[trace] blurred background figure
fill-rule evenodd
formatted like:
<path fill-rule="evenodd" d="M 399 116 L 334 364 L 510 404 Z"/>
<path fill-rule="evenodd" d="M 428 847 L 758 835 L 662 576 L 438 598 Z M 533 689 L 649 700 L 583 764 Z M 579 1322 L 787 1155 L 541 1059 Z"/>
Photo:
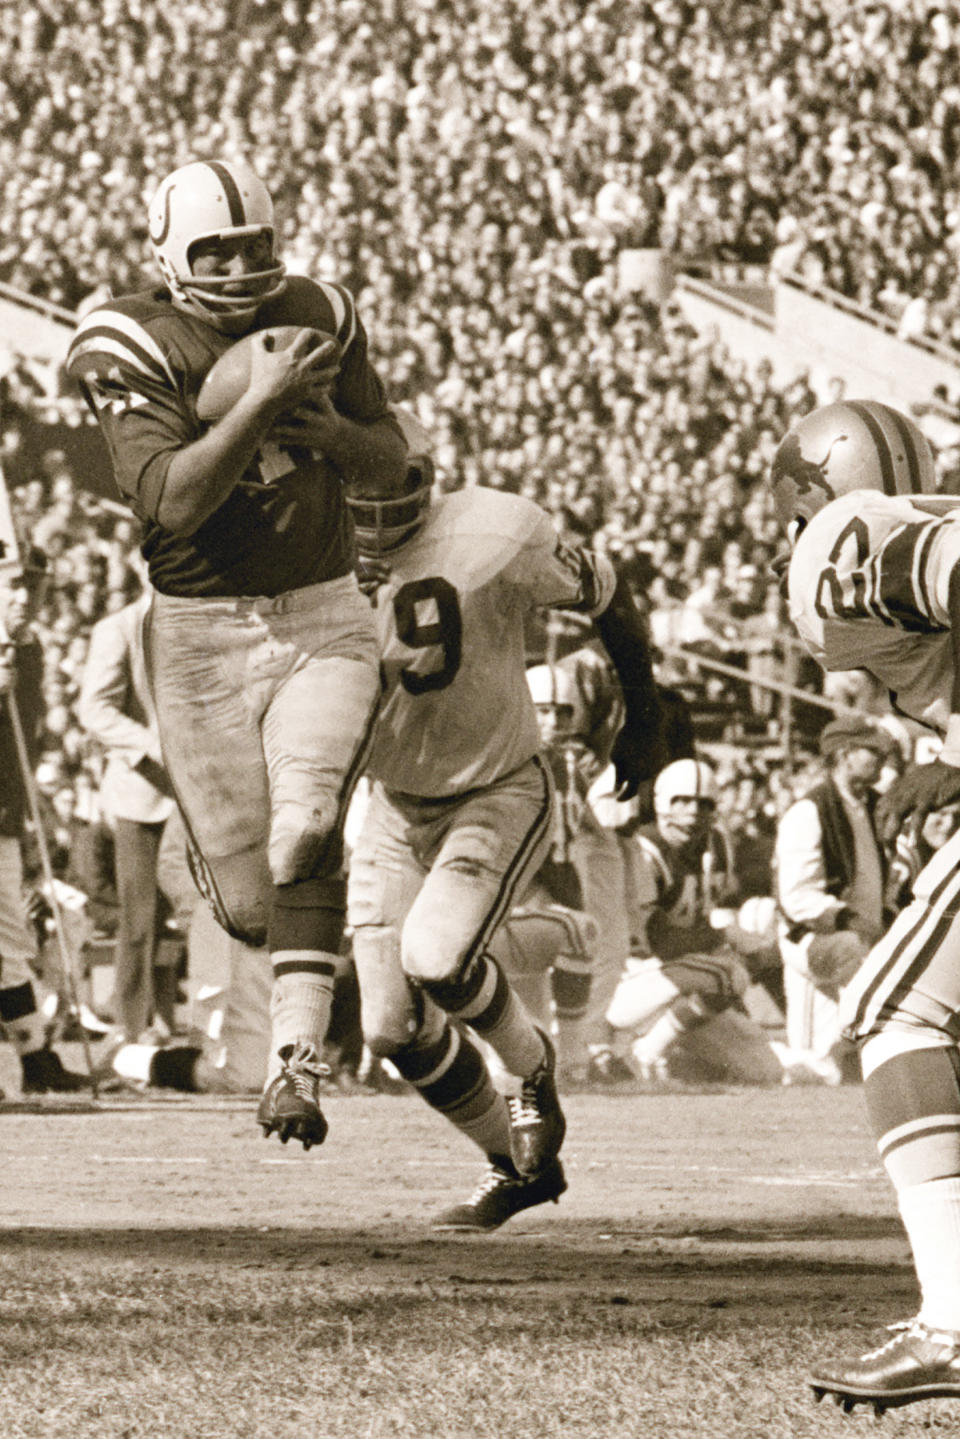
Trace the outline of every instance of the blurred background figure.
<path fill-rule="evenodd" d="M 100 813 L 113 832 L 117 911 L 113 994 L 109 1008 L 118 1035 L 131 1042 L 145 1035 L 152 1025 L 168 1036 L 176 1027 L 176 994 L 184 968 L 185 942 L 182 931 L 173 923 L 171 903 L 159 886 L 158 869 L 165 827 L 177 811 L 162 759 L 155 716 L 144 663 L 144 629 L 151 596 L 146 588 L 137 599 L 98 621 L 93 628 L 83 672 L 78 707 L 79 721 L 105 751 L 105 765 L 99 792 Z M 178 819 L 179 845 L 185 849 L 185 839 Z"/>
<path fill-rule="evenodd" d="M 26 909 L 22 847 L 30 808 L 28 784 L 36 782 L 26 774 L 15 731 L 18 719 L 30 764 L 36 764 L 43 727 L 42 650 L 31 623 L 43 599 L 46 559 L 42 551 L 32 547 L 21 570 L 0 573 L 0 1020 L 20 1059 L 23 1094 L 78 1090 L 89 1086 L 90 1078 L 67 1070 L 48 1042 L 46 1020 L 39 1010 L 32 972 L 39 958 L 36 931 Z"/>
<path fill-rule="evenodd" d="M 699 1076 L 745 1082 L 780 1083 L 783 1072 L 761 1026 L 748 1016 L 742 1003 L 752 983 L 747 959 L 755 947 L 753 936 L 744 935 L 743 953 L 738 953 L 737 905 L 739 890 L 730 841 L 714 821 L 718 792 L 714 770 L 703 761 L 685 757 L 663 768 L 654 783 L 655 821 L 636 830 L 632 838 L 629 905 L 631 929 L 630 955 L 607 1011 L 615 1050 L 636 1077 L 651 1081 L 675 1077 L 672 1065 L 683 1050 L 685 1078 L 694 1059 Z"/>
<path fill-rule="evenodd" d="M 841 1037 L 838 1010 L 839 994 L 885 926 L 886 858 L 872 819 L 878 780 L 897 744 L 880 725 L 855 717 L 840 717 L 826 723 L 818 743 L 826 772 L 784 812 L 778 825 L 775 862 L 781 915 L 780 938 L 786 1010 L 787 1066 L 831 1084 L 859 1076 L 854 1048 Z"/>

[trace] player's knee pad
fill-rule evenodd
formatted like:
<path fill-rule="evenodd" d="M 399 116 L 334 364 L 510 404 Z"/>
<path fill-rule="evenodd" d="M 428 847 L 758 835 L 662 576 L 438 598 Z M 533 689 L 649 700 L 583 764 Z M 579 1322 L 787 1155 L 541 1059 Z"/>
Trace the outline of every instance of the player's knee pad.
<path fill-rule="evenodd" d="M 232 938 L 255 947 L 261 947 L 266 941 L 271 879 L 263 855 L 254 849 L 208 862 L 188 834 L 187 853 L 188 866 L 195 885 L 219 925 Z"/>
<path fill-rule="evenodd" d="M 917 1048 L 919 1035 L 887 1028 L 865 1042 L 861 1051 L 865 1096 L 879 1155 L 896 1190 L 942 1178 L 960 1176 L 960 1054 L 954 1044 L 935 1044 Z"/>
<path fill-rule="evenodd" d="M 297 950 L 323 951 L 332 954 L 339 953 L 343 935 L 346 887 L 342 876 L 318 879 L 307 879 L 274 887 L 267 936 L 267 944 L 272 953 Z"/>
<path fill-rule="evenodd" d="M 417 1037 L 422 1027 L 424 1016 L 422 996 L 403 971 L 400 961 L 399 935 L 392 926 L 365 926 L 355 929 L 353 939 L 353 958 L 360 990 L 361 1024 L 364 1041 L 372 1053 L 381 1058 L 392 1058 Z"/>
<path fill-rule="evenodd" d="M 273 817 L 268 845 L 268 863 L 275 885 L 285 885 L 312 877 L 338 873 L 343 861 L 342 838 L 338 826 L 339 816 L 335 810 L 327 812 L 306 806 L 287 803 L 280 807 Z"/>
<path fill-rule="evenodd" d="M 446 980 L 421 982 L 424 991 L 438 1007 L 447 1013 L 472 1023 L 481 1015 L 487 1025 L 496 1021 L 506 1008 L 510 991 L 505 975 L 491 955 L 475 953 L 456 975 Z"/>

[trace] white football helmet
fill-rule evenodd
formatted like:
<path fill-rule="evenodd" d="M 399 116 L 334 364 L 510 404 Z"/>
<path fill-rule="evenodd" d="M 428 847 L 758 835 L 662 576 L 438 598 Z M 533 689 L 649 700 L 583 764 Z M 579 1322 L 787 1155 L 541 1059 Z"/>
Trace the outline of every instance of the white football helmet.
<path fill-rule="evenodd" d="M 403 489 L 399 494 L 355 487 L 345 493 L 346 503 L 353 517 L 357 549 L 361 555 L 372 558 L 392 551 L 413 537 L 423 525 L 430 505 L 435 475 L 434 464 L 428 452 L 432 442 L 428 431 L 411 412 L 400 406 L 393 406 L 392 411 L 408 444 L 408 466 Z"/>
<path fill-rule="evenodd" d="M 286 283 L 284 265 L 276 259 L 273 203 L 265 186 L 248 165 L 237 161 L 197 161 L 175 170 L 162 181 L 148 208 L 148 235 L 163 278 L 175 300 L 207 317 L 252 317 L 264 302 L 282 293 Z M 191 251 L 200 240 L 238 238 L 263 232 L 269 235 L 274 252 L 274 262 L 269 268 L 244 276 L 240 282 L 235 276 L 195 277 L 192 272 Z"/>
<path fill-rule="evenodd" d="M 696 799 L 714 807 L 718 799 L 718 790 L 714 770 L 704 762 L 690 758 L 682 758 L 667 765 L 656 778 L 653 791 L 654 808 L 657 815 L 669 812 L 674 801 L 680 799 L 687 800 Z"/>
<path fill-rule="evenodd" d="M 888 405 L 873 401 L 842 401 L 817 408 L 792 427 L 774 454 L 770 477 L 777 514 L 786 532 L 795 521 L 805 522 L 836 497 L 855 489 L 879 490 L 888 494 L 935 493 L 937 486 L 933 454 L 928 441 L 913 421 Z"/>
<path fill-rule="evenodd" d="M 527 684 L 540 716 L 541 739 L 544 744 L 580 736 L 586 732 L 587 718 L 582 696 L 573 674 L 561 666 L 545 663 L 529 667 L 526 671 Z"/>

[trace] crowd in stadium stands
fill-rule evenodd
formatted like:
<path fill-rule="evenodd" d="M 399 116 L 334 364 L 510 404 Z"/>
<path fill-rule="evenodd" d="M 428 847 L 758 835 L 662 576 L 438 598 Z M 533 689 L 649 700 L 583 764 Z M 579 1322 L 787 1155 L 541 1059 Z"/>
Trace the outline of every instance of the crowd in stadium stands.
<path fill-rule="evenodd" d="M 432 432 L 442 485 L 492 484 L 533 496 L 573 531 L 630 566 L 662 650 L 684 643 L 766 674 L 816 684 L 788 642 L 781 599 L 768 567 L 779 540 L 762 478 L 779 437 L 818 399 L 804 374 L 783 389 L 764 365 L 750 371 L 713 336 L 697 336 L 677 309 L 625 281 L 624 256 L 653 247 L 687 264 L 727 262 L 798 273 L 890 315 L 904 333 L 960 345 L 960 85 L 960 18 L 927 3 L 729 0 L 713 4 L 552 0 L 521 8 L 502 0 L 212 0 L 163 7 L 152 0 L 35 0 L 29 8 L 0 0 L 0 189 L 6 222 L 0 240 L 0 280 L 73 310 L 153 280 L 145 227 L 146 200 L 167 170 L 194 157 L 245 154 L 274 192 L 287 267 L 346 283 L 372 318 L 376 365 Z M 57 367 L 0 353 L 1 458 L 22 527 L 50 555 L 52 584 L 45 614 L 47 737 L 40 775 L 45 792 L 82 811 L 96 775 L 73 709 L 89 629 L 101 614 L 124 603 L 140 585 L 133 521 L 90 495 L 59 453 L 26 454 L 26 420 L 55 412 L 79 423 L 83 406 L 64 386 Z M 747 760 L 729 761 L 724 800 L 735 821 L 765 837 L 791 791 L 777 770 Z M 751 690 L 749 708 L 760 721 L 776 718 L 769 691 Z M 706 681 L 722 699 L 727 680 Z"/>
<path fill-rule="evenodd" d="M 524 8 L 499 0 L 365 4 L 362 0 L 223 0 L 170 7 L 151 0 L 39 0 L 28 9 L 5 0 L 0 8 L 3 97 L 0 138 L 5 234 L 0 244 L 0 277 L 74 308 L 104 284 L 129 290 L 143 268 L 143 191 L 188 156 L 232 149 L 252 153 L 279 195 L 290 253 L 305 267 L 329 267 L 382 302 L 378 330 L 394 318 L 396 353 L 416 385 L 456 358 L 470 370 L 547 286 L 554 295 L 566 276 L 574 292 L 621 246 L 661 246 L 673 252 L 793 269 L 894 316 L 907 332 L 957 342 L 960 126 L 960 21 L 952 7 L 927 1 L 791 0 L 774 7 L 752 0 L 697 5 L 676 0 L 621 5 L 602 0 L 549 0 Z M 475 311 L 461 335 L 454 311 Z M 456 336 L 466 353 L 449 353 Z"/>

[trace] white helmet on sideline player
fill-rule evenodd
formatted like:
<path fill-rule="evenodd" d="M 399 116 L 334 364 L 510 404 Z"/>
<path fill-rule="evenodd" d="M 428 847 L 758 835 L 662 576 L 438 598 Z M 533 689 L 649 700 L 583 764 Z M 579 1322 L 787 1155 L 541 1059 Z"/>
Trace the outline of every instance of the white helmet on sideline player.
<path fill-rule="evenodd" d="M 779 521 L 787 533 L 795 520 L 806 522 L 835 497 L 856 489 L 878 490 L 891 495 L 935 492 L 937 488 L 934 458 L 928 441 L 913 421 L 892 407 L 875 401 L 841 401 L 817 408 L 796 423 L 779 445 L 772 461 L 770 480 Z"/>
<path fill-rule="evenodd" d="M 175 300 L 208 318 L 252 316 L 264 302 L 280 294 L 286 285 L 284 266 L 277 260 L 273 204 L 265 185 L 247 164 L 236 161 L 196 161 L 179 168 L 163 179 L 148 207 L 148 236 L 165 283 Z M 262 233 L 268 234 L 274 263 L 264 269 L 239 278 L 233 275 L 193 276 L 192 251 L 201 240 L 241 238 Z"/>
<path fill-rule="evenodd" d="M 707 763 L 691 758 L 682 758 L 667 765 L 656 778 L 653 789 L 653 804 L 658 827 L 666 840 L 675 845 L 687 844 L 696 834 L 703 834 L 709 826 L 718 798 L 718 789 L 713 769 Z"/>
<path fill-rule="evenodd" d="M 583 735 L 586 729 L 587 717 L 583 699 L 574 675 L 562 666 L 545 663 L 529 667 L 526 671 L 527 684 L 537 710 L 542 742 L 546 744 Z"/>

